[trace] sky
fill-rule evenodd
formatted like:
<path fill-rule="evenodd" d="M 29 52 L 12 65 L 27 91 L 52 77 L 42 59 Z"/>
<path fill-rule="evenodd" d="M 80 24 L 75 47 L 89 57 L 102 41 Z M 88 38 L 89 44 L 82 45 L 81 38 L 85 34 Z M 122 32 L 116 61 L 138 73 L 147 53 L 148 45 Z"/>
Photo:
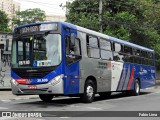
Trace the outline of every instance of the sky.
<path fill-rule="evenodd" d="M 50 15 L 51 14 L 64 16 L 66 11 L 67 10 L 63 9 L 60 7 L 58 6 L 61 4 L 65 5 L 67 3 L 65 2 L 70 0 L 14 0 L 15 1 L 20 3 L 21 5 L 20 11 L 21 9 L 21 11 L 32 8 L 39 8 L 45 11 L 47 15 Z"/>

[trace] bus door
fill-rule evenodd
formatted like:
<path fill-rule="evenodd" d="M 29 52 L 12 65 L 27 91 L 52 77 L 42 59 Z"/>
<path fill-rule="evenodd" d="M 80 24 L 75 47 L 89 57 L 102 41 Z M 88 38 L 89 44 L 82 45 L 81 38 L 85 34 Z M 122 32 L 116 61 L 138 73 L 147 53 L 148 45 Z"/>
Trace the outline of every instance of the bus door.
<path fill-rule="evenodd" d="M 64 89 L 64 94 L 78 94 L 79 92 L 79 85 L 80 81 L 79 83 L 80 77 L 80 65 L 79 61 L 81 58 L 80 41 L 76 36 L 77 36 L 76 31 L 77 30 L 69 30 L 69 34 L 65 35 L 65 47 L 66 51 L 65 49 L 66 54 L 65 61 L 65 72 Z"/>

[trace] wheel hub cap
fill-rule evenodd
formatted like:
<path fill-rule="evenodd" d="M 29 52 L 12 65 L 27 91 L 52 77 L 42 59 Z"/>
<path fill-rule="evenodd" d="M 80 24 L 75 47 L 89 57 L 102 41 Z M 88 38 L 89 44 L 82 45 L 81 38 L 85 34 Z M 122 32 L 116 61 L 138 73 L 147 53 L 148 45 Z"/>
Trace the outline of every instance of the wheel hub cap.
<path fill-rule="evenodd" d="M 93 88 L 92 86 L 88 86 L 87 89 L 86 93 L 87 91 L 87 95 L 90 99 L 93 95 L 93 91 L 94 93 Z"/>
<path fill-rule="evenodd" d="M 137 83 L 135 87 L 136 87 L 136 93 L 139 93 L 139 85 Z"/>

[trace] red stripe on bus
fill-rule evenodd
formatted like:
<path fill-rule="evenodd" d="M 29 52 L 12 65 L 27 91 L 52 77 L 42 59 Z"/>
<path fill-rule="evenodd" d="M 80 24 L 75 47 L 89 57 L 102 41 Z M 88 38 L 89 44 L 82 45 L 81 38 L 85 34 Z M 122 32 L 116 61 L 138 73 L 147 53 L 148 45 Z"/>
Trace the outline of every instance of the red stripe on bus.
<path fill-rule="evenodd" d="M 131 88 L 132 82 L 133 84 L 134 74 L 134 67 L 132 67 L 132 70 L 130 78 L 127 89 L 128 90 L 132 89 Z"/>

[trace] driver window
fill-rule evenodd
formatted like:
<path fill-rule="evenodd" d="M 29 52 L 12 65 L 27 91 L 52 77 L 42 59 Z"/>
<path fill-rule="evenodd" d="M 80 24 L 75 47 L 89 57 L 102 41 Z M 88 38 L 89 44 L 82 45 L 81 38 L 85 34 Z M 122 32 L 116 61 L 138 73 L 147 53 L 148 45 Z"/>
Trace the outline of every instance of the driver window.
<path fill-rule="evenodd" d="M 67 65 L 71 64 L 81 59 L 80 44 L 80 40 L 78 38 L 74 38 L 74 39 L 69 36 L 66 36 L 66 61 Z"/>

